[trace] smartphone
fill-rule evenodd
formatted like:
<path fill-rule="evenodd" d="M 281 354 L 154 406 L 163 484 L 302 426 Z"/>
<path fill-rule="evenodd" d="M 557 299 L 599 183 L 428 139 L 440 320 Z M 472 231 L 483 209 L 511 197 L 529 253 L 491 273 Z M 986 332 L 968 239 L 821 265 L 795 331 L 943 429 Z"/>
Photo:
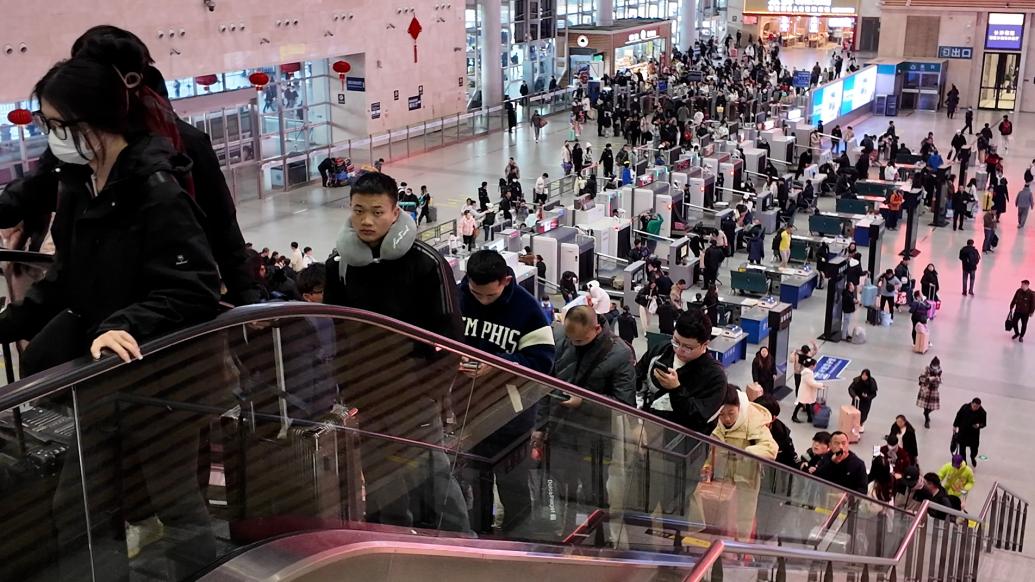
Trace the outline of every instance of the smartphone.
<path fill-rule="evenodd" d="M 480 369 L 483 363 L 473 360 L 466 360 L 461 363 L 461 368 L 465 370 L 472 371 L 476 371 Z"/>
<path fill-rule="evenodd" d="M 668 366 L 659 362 L 655 364 L 655 369 L 659 370 L 664 373 L 669 373 L 672 369 Z"/>
<path fill-rule="evenodd" d="M 876 445 L 874 446 L 873 447 L 873 456 L 876 457 L 881 456 L 881 447 L 877 445 Z"/>

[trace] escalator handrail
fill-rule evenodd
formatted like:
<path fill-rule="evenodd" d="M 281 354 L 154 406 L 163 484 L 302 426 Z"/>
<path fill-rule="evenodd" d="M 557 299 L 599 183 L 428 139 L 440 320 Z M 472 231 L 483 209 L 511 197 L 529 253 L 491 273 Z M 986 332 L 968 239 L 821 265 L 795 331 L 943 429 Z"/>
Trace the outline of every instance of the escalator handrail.
<path fill-rule="evenodd" d="M 145 356 L 203 336 L 242 325 L 281 318 L 326 317 L 345 319 L 375 326 L 419 340 L 456 353 L 468 355 L 476 352 L 479 359 L 504 372 L 575 395 L 616 412 L 646 420 L 676 433 L 688 436 L 702 443 L 752 459 L 761 465 L 780 472 L 789 472 L 803 479 L 818 481 L 832 489 L 899 514 L 914 515 L 909 511 L 864 495 L 772 460 L 759 457 L 707 435 L 691 431 L 673 422 L 651 415 L 633 407 L 477 349 L 470 346 L 380 314 L 357 309 L 303 302 L 280 302 L 237 307 L 207 322 L 179 330 L 143 344 L 141 351 Z M 126 365 L 113 354 L 96 360 L 86 357 L 62 364 L 6 386 L 0 396 L 0 412 L 48 396 Z"/>
<path fill-rule="evenodd" d="M 23 264 L 53 264 L 55 255 L 46 253 L 32 251 L 8 249 L 0 248 L 0 262 L 7 262 Z"/>

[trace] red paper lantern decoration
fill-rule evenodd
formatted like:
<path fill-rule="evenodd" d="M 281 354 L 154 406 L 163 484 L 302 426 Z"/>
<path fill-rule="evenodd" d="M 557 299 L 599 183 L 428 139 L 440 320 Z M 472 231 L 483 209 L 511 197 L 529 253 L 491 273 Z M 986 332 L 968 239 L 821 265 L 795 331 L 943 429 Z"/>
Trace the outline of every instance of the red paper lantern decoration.
<path fill-rule="evenodd" d="M 8 113 L 7 118 L 9 122 L 17 126 L 23 126 L 31 124 L 33 120 L 31 112 L 26 109 L 14 109 Z"/>
<path fill-rule="evenodd" d="M 213 74 L 207 75 L 199 76 L 195 78 L 195 83 L 200 86 L 205 87 L 208 91 L 208 87 L 215 84 L 219 82 L 219 78 Z"/>
<path fill-rule="evenodd" d="M 248 78 L 250 83 L 255 87 L 257 91 L 261 91 L 265 86 L 269 84 L 270 79 L 268 74 L 264 72 L 258 71 L 250 74 Z"/>
<path fill-rule="evenodd" d="M 341 83 L 342 91 L 345 91 L 345 84 L 346 74 L 351 70 L 351 66 L 348 62 L 344 61 L 337 61 L 332 64 L 332 68 L 339 76 Z"/>
<path fill-rule="evenodd" d="M 297 62 L 293 63 L 280 64 L 280 71 L 285 74 L 290 78 L 292 74 L 297 73 L 301 70 L 301 65 Z"/>

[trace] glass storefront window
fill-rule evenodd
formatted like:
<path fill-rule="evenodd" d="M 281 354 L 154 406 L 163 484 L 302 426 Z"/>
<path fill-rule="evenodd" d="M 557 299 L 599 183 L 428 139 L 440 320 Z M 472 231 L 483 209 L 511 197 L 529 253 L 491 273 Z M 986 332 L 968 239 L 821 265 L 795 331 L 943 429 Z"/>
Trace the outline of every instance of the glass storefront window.
<path fill-rule="evenodd" d="M 633 73 L 639 68 L 645 66 L 652 59 L 659 63 L 665 51 L 665 39 L 654 39 L 654 40 L 626 46 L 615 49 L 614 71 L 618 71 L 624 69 L 628 69 Z"/>

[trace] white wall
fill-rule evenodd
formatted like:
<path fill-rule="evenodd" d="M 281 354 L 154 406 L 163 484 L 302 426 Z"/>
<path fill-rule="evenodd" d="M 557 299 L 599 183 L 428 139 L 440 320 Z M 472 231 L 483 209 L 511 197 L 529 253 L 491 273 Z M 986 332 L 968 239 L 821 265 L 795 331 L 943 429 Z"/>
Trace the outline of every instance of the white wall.
<path fill-rule="evenodd" d="M 47 0 L 44 17 L 39 3 L 12 0 L 4 3 L 4 22 L 11 24 L 0 28 L 0 102 L 12 102 L 27 98 L 35 81 L 55 62 L 66 57 L 74 39 L 92 25 L 111 24 L 131 30 L 148 44 L 160 70 L 169 78 L 196 76 L 224 71 L 347 54 L 365 54 L 368 71 L 366 101 L 391 102 L 392 90 L 399 89 L 401 94 L 416 94 L 417 85 L 424 84 L 424 108 L 414 111 L 392 109 L 368 127 L 372 133 L 464 110 L 466 92 L 457 80 L 465 75 L 463 3 L 458 0 L 434 2 L 422 0 L 304 0 L 288 3 L 277 0 L 215 0 L 215 11 L 209 12 L 200 0 L 167 0 L 163 2 L 136 0 Z M 424 26 L 418 42 L 419 62 L 413 63 L 413 43 L 405 30 L 414 14 Z M 3 49 L 9 45 L 14 50 L 10 56 Z"/>
<path fill-rule="evenodd" d="M 953 12 L 942 15 L 940 24 L 938 44 L 942 46 L 976 47 L 982 43 L 983 33 L 974 33 L 977 29 L 978 13 L 974 12 Z M 981 58 L 976 54 L 972 60 L 949 59 L 948 74 L 946 86 L 946 92 L 954 83 L 960 92 L 960 107 L 977 106 L 979 79 L 981 67 Z"/>

